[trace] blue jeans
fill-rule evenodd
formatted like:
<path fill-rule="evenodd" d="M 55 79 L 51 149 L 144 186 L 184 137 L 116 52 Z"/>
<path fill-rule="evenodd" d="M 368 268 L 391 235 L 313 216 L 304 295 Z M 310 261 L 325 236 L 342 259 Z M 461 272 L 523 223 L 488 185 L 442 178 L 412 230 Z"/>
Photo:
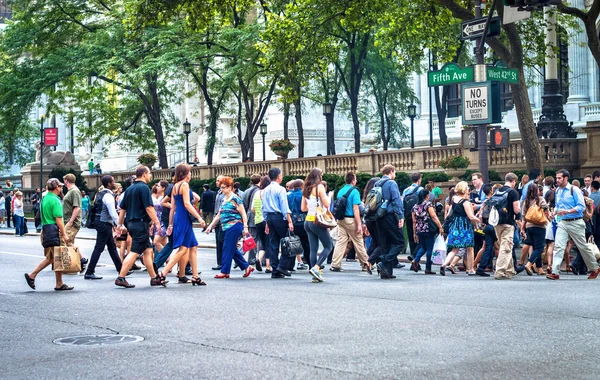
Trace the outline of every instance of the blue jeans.
<path fill-rule="evenodd" d="M 287 235 L 288 231 L 288 225 L 287 220 L 284 220 L 282 213 L 269 213 L 266 217 L 268 227 L 269 227 L 267 254 L 270 259 L 270 263 L 273 269 L 278 269 L 289 270 L 293 269 L 295 257 L 287 257 L 283 256 L 279 259 L 279 252 L 281 239 Z"/>
<path fill-rule="evenodd" d="M 333 244 L 328 230 L 317 226 L 313 222 L 305 221 L 304 228 L 308 236 L 310 248 L 310 266 L 312 267 L 316 265 L 322 267 L 329 254 L 333 248 Z M 317 259 L 317 253 L 319 246 L 319 240 L 323 245 L 323 249 Z"/>
<path fill-rule="evenodd" d="M 546 228 L 542 227 L 531 227 L 526 229 L 528 240 L 532 242 L 533 251 L 529 259 L 529 263 L 535 263 L 538 269 L 542 269 L 542 258 L 541 256 L 544 250 L 545 242 Z"/>
<path fill-rule="evenodd" d="M 222 256 L 222 264 L 221 273 L 229 274 L 231 270 L 232 258 L 243 272 L 249 265 L 245 259 L 242 252 L 237 249 L 237 243 L 243 230 L 243 223 L 237 223 L 222 232 L 224 236 Z"/>
<path fill-rule="evenodd" d="M 159 253 L 155 256 L 154 261 L 155 266 L 158 268 L 162 267 L 171 254 L 173 250 L 172 246 L 173 244 L 173 234 L 172 234 L 168 236 L 168 242 Z"/>
<path fill-rule="evenodd" d="M 414 259 L 418 264 L 423 255 L 426 254 L 426 270 L 431 272 L 432 266 L 432 254 L 437 234 L 428 232 L 426 233 L 419 233 L 417 234 L 419 242 L 418 246 L 419 248 L 416 255 Z"/>
<path fill-rule="evenodd" d="M 484 231 L 485 249 L 483 253 L 478 267 L 478 271 L 484 272 L 486 268 L 492 268 L 493 264 L 494 252 L 494 245 L 496 238 L 496 234 L 493 226 L 489 225 L 486 225 L 483 230 Z"/>
<path fill-rule="evenodd" d="M 14 217 L 14 221 L 16 233 L 16 235 L 23 236 L 24 234 L 24 217 L 22 216 L 17 215 L 13 215 Z"/>

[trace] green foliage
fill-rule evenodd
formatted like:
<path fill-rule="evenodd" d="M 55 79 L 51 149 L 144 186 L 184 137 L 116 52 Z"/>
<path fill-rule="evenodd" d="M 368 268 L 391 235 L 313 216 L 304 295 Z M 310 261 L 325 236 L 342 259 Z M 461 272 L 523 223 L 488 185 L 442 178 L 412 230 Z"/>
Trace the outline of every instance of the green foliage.
<path fill-rule="evenodd" d="M 250 184 L 250 178 L 246 177 L 237 177 L 239 178 L 234 178 L 234 183 L 237 182 L 241 183 L 240 184 L 240 188 L 243 192 L 244 191 L 249 188 Z"/>
<path fill-rule="evenodd" d="M 438 165 L 443 168 L 446 169 L 450 168 L 451 169 L 457 169 L 466 168 L 470 165 L 470 161 L 468 157 L 462 156 L 448 156 L 448 157 L 439 161 Z"/>
<path fill-rule="evenodd" d="M 274 139 L 270 142 L 269 146 L 273 152 L 277 151 L 288 152 L 292 150 L 296 147 L 290 140 L 284 139 Z"/>
<path fill-rule="evenodd" d="M 429 179 L 433 179 L 433 181 L 437 183 L 440 182 L 446 182 L 450 180 L 450 176 L 443 172 L 423 172 L 422 175 L 422 182 L 423 186 L 428 183 Z"/>
<path fill-rule="evenodd" d="M 56 178 L 63 182 L 63 178 L 66 174 L 71 173 L 75 175 L 76 179 L 76 185 L 80 190 L 85 191 L 89 193 L 89 190 L 87 186 L 87 182 L 86 182 L 81 174 L 81 171 L 76 171 L 73 169 L 68 169 L 58 167 L 53 169 L 47 176 L 48 179 L 52 178 Z M 66 195 L 67 190 L 66 185 L 63 189 L 63 191 Z"/>
<path fill-rule="evenodd" d="M 306 177 L 307 176 L 302 176 L 286 175 L 288 176 L 283 176 L 282 183 L 283 184 L 285 185 L 288 182 L 293 180 L 300 179 L 304 180 Z"/>
<path fill-rule="evenodd" d="M 497 171 L 493 170 L 489 170 L 488 172 L 489 180 L 492 181 L 502 181 L 503 179 Z M 463 176 L 459 177 L 461 180 L 465 181 L 470 182 L 472 178 L 472 174 L 478 172 L 477 170 L 467 170 Z"/>

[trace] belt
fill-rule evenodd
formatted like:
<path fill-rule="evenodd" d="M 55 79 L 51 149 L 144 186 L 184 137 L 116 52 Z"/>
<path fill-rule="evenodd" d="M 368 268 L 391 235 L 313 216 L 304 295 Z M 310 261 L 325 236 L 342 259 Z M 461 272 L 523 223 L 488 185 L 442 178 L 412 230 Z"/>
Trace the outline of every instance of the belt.
<path fill-rule="evenodd" d="M 345 215 L 345 218 L 354 218 L 354 215 Z"/>
<path fill-rule="evenodd" d="M 273 215 L 284 215 L 280 212 L 266 212 L 265 214 L 266 216 Z"/>
<path fill-rule="evenodd" d="M 580 220 L 584 218 L 582 217 L 577 217 L 579 218 L 566 219 L 562 219 L 560 220 L 568 222 Z"/>

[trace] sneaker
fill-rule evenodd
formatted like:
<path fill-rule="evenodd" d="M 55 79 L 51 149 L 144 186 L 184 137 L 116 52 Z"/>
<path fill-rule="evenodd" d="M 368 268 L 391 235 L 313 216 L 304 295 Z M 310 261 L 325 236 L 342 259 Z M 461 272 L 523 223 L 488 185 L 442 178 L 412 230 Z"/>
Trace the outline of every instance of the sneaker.
<path fill-rule="evenodd" d="M 324 280 L 321 274 L 315 267 L 314 267 L 310 269 L 309 272 L 314 279 L 318 280 L 318 282 L 323 282 Z"/>
<path fill-rule="evenodd" d="M 308 266 L 306 264 L 302 263 L 298 263 L 297 268 L 297 270 L 304 270 L 308 269 Z"/>

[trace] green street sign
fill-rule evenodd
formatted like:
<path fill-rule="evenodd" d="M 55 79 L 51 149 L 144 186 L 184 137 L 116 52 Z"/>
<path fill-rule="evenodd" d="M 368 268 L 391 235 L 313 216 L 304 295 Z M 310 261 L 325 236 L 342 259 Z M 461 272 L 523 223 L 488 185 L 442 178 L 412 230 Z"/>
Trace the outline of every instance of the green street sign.
<path fill-rule="evenodd" d="M 497 82 L 504 82 L 514 84 L 519 84 L 518 74 L 518 70 L 501 67 L 487 67 L 487 80 Z"/>
<path fill-rule="evenodd" d="M 468 67 L 462 68 L 458 65 L 454 63 L 447 63 L 438 71 L 428 71 L 428 86 L 430 87 L 447 85 L 460 83 L 471 82 L 474 80 L 473 67 Z"/>

